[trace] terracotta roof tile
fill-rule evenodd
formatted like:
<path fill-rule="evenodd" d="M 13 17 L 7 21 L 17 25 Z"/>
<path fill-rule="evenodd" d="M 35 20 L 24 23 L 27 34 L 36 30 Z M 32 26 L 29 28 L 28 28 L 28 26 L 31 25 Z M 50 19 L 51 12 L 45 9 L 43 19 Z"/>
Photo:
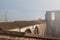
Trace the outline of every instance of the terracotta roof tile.
<path fill-rule="evenodd" d="M 42 21 L 15 21 L 13 22 L 0 22 L 0 28 L 7 29 L 8 30 L 9 29 L 13 29 L 18 27 L 22 28 L 23 27 L 32 26 L 30 25 L 40 24 L 44 22 Z"/>

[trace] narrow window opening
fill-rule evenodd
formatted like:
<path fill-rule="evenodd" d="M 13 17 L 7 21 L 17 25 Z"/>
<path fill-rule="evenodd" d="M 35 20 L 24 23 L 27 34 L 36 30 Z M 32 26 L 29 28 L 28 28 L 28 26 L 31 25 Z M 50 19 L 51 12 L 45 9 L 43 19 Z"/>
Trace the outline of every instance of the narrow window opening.
<path fill-rule="evenodd" d="M 55 13 L 51 13 L 51 20 L 55 20 Z"/>

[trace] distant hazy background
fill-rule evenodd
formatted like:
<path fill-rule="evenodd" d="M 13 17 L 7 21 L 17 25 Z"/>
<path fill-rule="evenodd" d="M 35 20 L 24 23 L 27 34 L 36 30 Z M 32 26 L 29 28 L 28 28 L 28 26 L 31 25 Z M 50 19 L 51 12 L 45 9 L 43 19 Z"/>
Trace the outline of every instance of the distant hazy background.
<path fill-rule="evenodd" d="M 8 21 L 21 20 L 36 20 L 40 18 L 45 19 L 45 15 L 46 11 L 51 10 L 60 10 L 60 0 L 0 0 L 0 23 L 1 21 L 5 21 L 6 14 L 5 16 L 6 12 L 7 13 L 7 17 Z"/>

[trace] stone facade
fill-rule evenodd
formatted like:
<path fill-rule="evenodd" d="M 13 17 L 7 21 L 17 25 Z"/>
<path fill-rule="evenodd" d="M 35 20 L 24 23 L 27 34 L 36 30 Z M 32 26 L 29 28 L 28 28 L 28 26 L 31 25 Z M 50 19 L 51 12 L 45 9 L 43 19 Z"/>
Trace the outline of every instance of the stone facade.
<path fill-rule="evenodd" d="M 47 11 L 46 14 L 46 18 L 45 16 L 46 20 L 46 36 L 51 37 L 59 37 L 60 39 L 60 10 L 56 10 L 54 11 Z M 53 14 L 55 15 L 52 15 Z"/>

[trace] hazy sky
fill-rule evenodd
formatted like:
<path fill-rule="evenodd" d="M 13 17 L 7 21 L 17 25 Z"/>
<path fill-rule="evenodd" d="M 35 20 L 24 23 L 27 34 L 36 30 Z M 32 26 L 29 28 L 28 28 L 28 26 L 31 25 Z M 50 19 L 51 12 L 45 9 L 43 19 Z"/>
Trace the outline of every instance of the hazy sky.
<path fill-rule="evenodd" d="M 7 18 L 9 21 L 16 20 L 35 20 L 40 18 L 44 19 L 45 14 L 47 10 L 60 10 L 60 0 L 0 0 L 0 21 L 5 21 L 5 13 L 7 13 Z"/>

